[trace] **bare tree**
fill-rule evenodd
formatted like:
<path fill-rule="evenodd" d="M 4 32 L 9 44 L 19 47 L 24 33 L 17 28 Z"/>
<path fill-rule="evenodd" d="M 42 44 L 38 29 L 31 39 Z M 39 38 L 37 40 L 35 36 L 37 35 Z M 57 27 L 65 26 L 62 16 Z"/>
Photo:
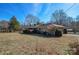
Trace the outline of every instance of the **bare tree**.
<path fill-rule="evenodd" d="M 34 24 L 39 24 L 40 21 L 38 17 L 32 15 L 28 15 L 27 17 L 26 15 L 26 19 L 25 17 L 26 23 L 25 21 L 26 25 L 31 26 L 36 25 Z"/>
<path fill-rule="evenodd" d="M 75 22 L 77 23 L 75 24 L 76 26 L 77 31 L 79 31 L 79 14 L 76 18 Z"/>
<path fill-rule="evenodd" d="M 53 21 L 54 19 L 56 24 L 65 25 L 65 20 L 66 22 L 67 17 L 66 13 L 62 10 L 57 10 L 53 13 L 52 14 L 51 20 L 52 19 Z"/>
<path fill-rule="evenodd" d="M 68 28 L 72 28 L 72 24 L 73 18 L 71 17 L 67 17 L 67 20 L 65 21 L 66 25 Z"/>

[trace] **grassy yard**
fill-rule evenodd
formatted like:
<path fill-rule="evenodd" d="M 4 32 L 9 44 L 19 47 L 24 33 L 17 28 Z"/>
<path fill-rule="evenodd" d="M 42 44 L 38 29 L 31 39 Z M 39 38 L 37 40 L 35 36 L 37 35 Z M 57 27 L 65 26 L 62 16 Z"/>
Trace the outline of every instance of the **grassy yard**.
<path fill-rule="evenodd" d="M 42 54 L 40 55 L 54 54 L 66 54 L 66 52 L 64 52 L 68 49 L 68 45 L 71 43 L 75 42 L 76 40 L 77 38 L 78 40 L 78 36 L 70 34 L 66 34 L 62 36 L 64 37 L 54 38 L 56 37 L 47 37 L 49 38 L 45 37 L 34 35 L 21 34 L 17 33 L 0 33 L 0 53 L 1 55 L 4 54 L 19 55 L 29 55 L 27 54 L 37 55 Z"/>

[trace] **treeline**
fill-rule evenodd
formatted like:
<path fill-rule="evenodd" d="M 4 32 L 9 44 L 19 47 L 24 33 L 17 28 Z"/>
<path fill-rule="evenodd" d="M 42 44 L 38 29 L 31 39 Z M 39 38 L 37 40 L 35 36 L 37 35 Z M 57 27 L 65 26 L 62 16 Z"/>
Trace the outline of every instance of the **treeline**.
<path fill-rule="evenodd" d="M 57 10 L 53 13 L 52 14 L 51 19 L 51 23 L 60 24 L 58 25 L 63 25 L 68 29 L 72 29 L 74 33 L 78 32 L 79 30 L 79 15 L 76 16 L 76 18 L 71 17 L 66 14 L 67 13 L 63 11 L 65 10 Z"/>
<path fill-rule="evenodd" d="M 71 17 L 66 14 L 67 13 L 63 11 L 65 10 L 58 10 L 54 11 L 51 15 L 49 22 L 46 23 L 51 23 L 65 26 L 66 28 L 73 29 L 74 32 L 79 31 L 79 15 L 77 16 L 76 17 L 76 18 Z M 8 26 L 9 30 L 14 31 L 16 31 L 20 29 L 21 28 L 25 28 L 27 26 L 33 26 L 38 24 L 42 24 L 40 23 L 44 24 L 44 22 L 41 22 L 39 18 L 33 15 L 30 14 L 25 17 L 25 21 L 24 24 L 21 25 L 19 22 L 19 21 L 16 20 L 18 19 L 14 16 L 12 16 L 9 22 L 9 28 Z"/>
<path fill-rule="evenodd" d="M 64 10 L 60 9 L 61 10 L 57 10 L 52 13 L 50 19 L 48 20 L 50 21 L 46 23 L 51 23 L 65 26 L 65 28 L 70 29 L 72 29 L 74 33 L 77 31 L 79 31 L 79 15 L 77 16 L 75 17 L 77 18 L 70 17 L 69 14 L 68 16 Z M 31 25 L 43 23 L 45 22 L 40 22 L 40 19 L 37 17 L 32 15 L 28 15 L 25 20 L 27 21 L 25 22 L 27 25 Z"/>

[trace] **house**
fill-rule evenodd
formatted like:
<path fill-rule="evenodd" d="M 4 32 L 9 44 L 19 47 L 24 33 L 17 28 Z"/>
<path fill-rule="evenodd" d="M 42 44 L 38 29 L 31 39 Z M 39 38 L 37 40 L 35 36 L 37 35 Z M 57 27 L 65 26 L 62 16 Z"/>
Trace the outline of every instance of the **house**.
<path fill-rule="evenodd" d="M 35 27 L 41 29 L 46 29 L 50 31 L 51 30 L 60 29 L 64 29 L 64 26 L 55 24 L 40 24 Z"/>
<path fill-rule="evenodd" d="M 1 22 L 0 20 L 0 32 L 7 32 L 9 28 L 9 22 L 7 21 L 2 20 Z"/>

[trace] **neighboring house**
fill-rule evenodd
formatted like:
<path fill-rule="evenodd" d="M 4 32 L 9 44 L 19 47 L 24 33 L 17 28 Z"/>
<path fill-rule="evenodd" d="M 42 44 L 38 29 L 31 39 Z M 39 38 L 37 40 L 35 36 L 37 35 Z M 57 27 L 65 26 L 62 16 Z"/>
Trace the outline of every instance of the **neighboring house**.
<path fill-rule="evenodd" d="M 9 27 L 9 22 L 7 21 L 2 20 L 4 21 L 0 21 L 0 32 L 3 32 L 8 31 Z"/>

